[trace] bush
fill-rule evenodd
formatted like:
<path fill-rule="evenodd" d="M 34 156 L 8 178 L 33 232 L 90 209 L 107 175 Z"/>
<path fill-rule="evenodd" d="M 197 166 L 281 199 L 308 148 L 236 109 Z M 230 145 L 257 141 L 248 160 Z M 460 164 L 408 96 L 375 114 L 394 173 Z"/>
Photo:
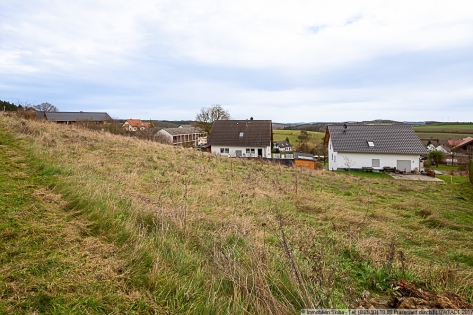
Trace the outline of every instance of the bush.
<path fill-rule="evenodd" d="M 430 160 L 425 160 L 424 163 L 424 167 L 427 168 L 432 166 L 430 165 L 432 165 Z"/>

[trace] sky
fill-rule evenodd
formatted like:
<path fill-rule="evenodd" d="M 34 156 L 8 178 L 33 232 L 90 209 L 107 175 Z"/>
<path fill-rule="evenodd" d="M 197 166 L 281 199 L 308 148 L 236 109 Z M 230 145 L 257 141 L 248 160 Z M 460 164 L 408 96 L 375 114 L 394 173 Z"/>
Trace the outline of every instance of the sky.
<path fill-rule="evenodd" d="M 470 0 L 438 1 L 290 0 L 187 1 L 113 0 L 24 0 L 20 1 L 0 0 L 0 100 L 18 104 L 39 104 L 47 101 L 62 111 L 95 111 L 106 112 L 116 119 L 134 118 L 160 120 L 193 120 L 200 110 L 218 104 L 228 111 L 233 119 L 267 119 L 281 123 L 310 122 L 333 122 L 387 119 L 402 121 L 473 121 L 473 8 Z"/>

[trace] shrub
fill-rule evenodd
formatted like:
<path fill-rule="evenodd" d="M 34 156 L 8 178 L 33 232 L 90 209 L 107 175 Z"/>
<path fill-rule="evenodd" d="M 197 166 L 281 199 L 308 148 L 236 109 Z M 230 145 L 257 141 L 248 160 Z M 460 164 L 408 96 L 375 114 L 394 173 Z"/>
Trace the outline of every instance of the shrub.
<path fill-rule="evenodd" d="M 431 167 L 431 161 L 429 160 L 425 160 L 424 163 L 424 167 L 426 168 Z"/>

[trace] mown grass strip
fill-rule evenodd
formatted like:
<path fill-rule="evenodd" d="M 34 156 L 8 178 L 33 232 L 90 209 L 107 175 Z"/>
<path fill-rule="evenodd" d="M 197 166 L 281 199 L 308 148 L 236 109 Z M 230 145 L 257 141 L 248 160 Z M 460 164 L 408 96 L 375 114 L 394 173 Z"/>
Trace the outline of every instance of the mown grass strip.
<path fill-rule="evenodd" d="M 11 137 L 0 131 L 0 193 L 2 197 L 0 203 L 0 314 L 25 314 L 36 313 L 59 314 L 94 314 L 127 313 L 131 314 L 152 313 L 160 310 L 141 294 L 133 294 L 125 288 L 124 262 L 118 257 L 113 245 L 91 236 L 88 221 L 73 213 L 65 211 L 66 203 L 61 196 L 55 193 L 44 184 L 55 184 L 51 177 L 58 172 L 42 171 L 32 166 L 28 150 L 20 139 Z"/>

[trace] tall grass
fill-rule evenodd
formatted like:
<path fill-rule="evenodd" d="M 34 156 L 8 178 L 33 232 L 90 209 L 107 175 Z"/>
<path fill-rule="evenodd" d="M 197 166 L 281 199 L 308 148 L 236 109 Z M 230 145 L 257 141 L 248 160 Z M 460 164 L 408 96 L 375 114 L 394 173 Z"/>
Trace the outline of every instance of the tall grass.
<path fill-rule="evenodd" d="M 435 183 L 403 182 L 382 178 L 366 178 L 321 171 L 308 171 L 276 165 L 262 161 L 223 158 L 195 151 L 83 129 L 79 126 L 65 126 L 22 120 L 1 115 L 0 127 L 25 143 L 23 150 L 33 161 L 46 185 L 67 202 L 66 208 L 77 213 L 89 222 L 90 232 L 117 247 L 119 256 L 124 260 L 127 287 L 147 297 L 145 303 L 179 314 L 292 314 L 303 308 L 355 306 L 366 289 L 386 298 L 393 280 L 404 278 L 420 284 L 427 290 L 452 290 L 471 301 L 473 282 L 472 220 L 472 185 L 439 185 Z"/>

